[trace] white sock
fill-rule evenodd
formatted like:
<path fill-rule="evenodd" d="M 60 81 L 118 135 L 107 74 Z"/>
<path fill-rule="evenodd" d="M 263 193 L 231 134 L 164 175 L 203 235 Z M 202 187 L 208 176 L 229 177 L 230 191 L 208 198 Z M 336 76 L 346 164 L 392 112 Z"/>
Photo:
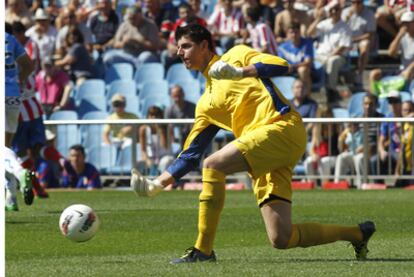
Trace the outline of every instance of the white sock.
<path fill-rule="evenodd" d="M 6 172 L 5 185 L 6 183 L 5 189 L 6 187 L 6 197 L 5 202 L 6 206 L 13 205 L 11 204 L 16 204 L 17 206 L 17 181 L 14 176 Z"/>
<path fill-rule="evenodd" d="M 5 169 L 7 172 L 11 173 L 15 176 L 17 180 L 21 180 L 20 179 L 23 173 L 24 169 L 21 165 L 15 152 L 10 149 L 11 148 L 4 147 L 5 149 L 4 153 Z"/>

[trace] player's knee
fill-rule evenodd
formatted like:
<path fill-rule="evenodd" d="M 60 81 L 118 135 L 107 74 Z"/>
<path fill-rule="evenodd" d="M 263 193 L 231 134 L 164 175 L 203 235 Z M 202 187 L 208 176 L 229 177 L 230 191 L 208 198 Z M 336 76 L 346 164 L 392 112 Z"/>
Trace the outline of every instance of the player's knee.
<path fill-rule="evenodd" d="M 203 168 L 209 168 L 218 170 L 220 165 L 220 162 L 218 158 L 214 154 L 204 159 L 203 164 Z"/>

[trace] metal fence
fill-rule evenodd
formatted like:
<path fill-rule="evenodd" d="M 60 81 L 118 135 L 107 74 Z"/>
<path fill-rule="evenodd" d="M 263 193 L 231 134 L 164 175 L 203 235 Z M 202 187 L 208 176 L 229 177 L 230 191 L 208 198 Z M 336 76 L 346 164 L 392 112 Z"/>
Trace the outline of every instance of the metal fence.
<path fill-rule="evenodd" d="M 137 136 L 139 126 L 146 124 L 171 124 L 175 126 L 194 123 L 194 119 L 140 119 L 136 120 L 67 120 L 45 121 L 46 126 L 57 134 L 57 149 L 66 156 L 72 143 L 80 143 L 86 148 L 87 156 L 87 161 L 92 162 L 101 172 L 104 178 L 128 178 L 131 167 L 140 167 L 140 151 Z M 335 126 L 329 129 L 330 143 L 336 139 L 334 130 L 343 130 L 348 123 L 358 124 L 362 131 L 363 137 L 362 168 L 360 176 L 355 175 L 355 169 L 340 175 L 334 174 L 336 169 L 332 164 L 328 173 L 308 174 L 304 163 L 309 152 L 309 142 L 307 152 L 302 160 L 295 168 L 293 179 L 313 181 L 320 184 L 324 180 L 344 179 L 354 184 L 369 183 L 375 183 L 382 180 L 389 185 L 394 185 L 396 180 L 409 180 L 414 179 L 414 166 L 409 171 L 399 172 L 398 177 L 395 173 L 395 158 L 391 154 L 391 142 L 388 146 L 388 155 L 385 160 L 385 170 L 383 161 L 372 159 L 379 152 L 370 153 L 369 131 L 372 135 L 372 127 L 376 126 L 376 134 L 379 138 L 380 124 L 385 123 L 392 123 L 402 130 L 403 124 L 410 124 L 412 133 L 414 129 L 414 118 L 310 118 L 302 120 L 306 124 Z M 133 125 L 132 136 L 132 142 L 127 150 L 117 149 L 102 145 L 102 128 L 106 124 Z M 247 182 L 246 174 L 236 174 L 228 178 L 244 179 L 242 181 Z M 210 151 L 214 151 L 223 145 L 221 140 L 218 144 L 213 141 L 213 145 Z M 412 151 L 410 159 L 409 164 L 414 165 L 414 156 Z M 405 145 L 404 149 L 414 146 L 414 140 L 411 138 L 411 146 Z M 196 173 L 189 178 L 199 178 Z M 333 155 L 333 161 L 338 157 Z M 394 134 L 388 133 L 389 138 Z M 223 143 L 229 142 L 229 139 Z M 405 134 L 401 133 L 400 137 Z"/>

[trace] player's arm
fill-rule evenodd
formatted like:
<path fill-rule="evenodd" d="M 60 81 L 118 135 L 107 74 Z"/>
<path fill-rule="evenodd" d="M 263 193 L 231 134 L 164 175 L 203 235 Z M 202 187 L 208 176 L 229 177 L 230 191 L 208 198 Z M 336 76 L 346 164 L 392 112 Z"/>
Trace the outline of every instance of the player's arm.
<path fill-rule="evenodd" d="M 241 57 L 240 61 L 243 66 L 237 67 L 229 64 L 221 60 L 212 65 L 209 71 L 209 75 L 214 78 L 221 79 L 231 79 L 235 80 L 247 77 L 269 78 L 284 75 L 288 73 L 289 67 L 287 61 L 279 57 L 265 53 L 261 53 L 247 46 L 239 46 L 230 50 Z M 228 53 L 228 55 L 232 55 L 234 53 Z"/>
<path fill-rule="evenodd" d="M 34 69 L 34 64 L 33 62 L 27 54 L 23 54 L 16 59 L 16 63 L 18 64 L 19 72 L 19 81 L 22 86 L 25 84 L 28 77 L 33 71 Z"/>
<path fill-rule="evenodd" d="M 134 169 L 132 170 L 131 187 L 139 196 L 154 196 L 160 192 L 165 187 L 173 183 L 192 170 L 198 167 L 203 154 L 205 150 L 220 128 L 215 125 L 211 124 L 207 121 L 199 118 L 195 123 L 185 142 L 183 150 L 170 166 L 159 176 L 154 180 L 149 180 L 140 175 L 138 171 Z"/>

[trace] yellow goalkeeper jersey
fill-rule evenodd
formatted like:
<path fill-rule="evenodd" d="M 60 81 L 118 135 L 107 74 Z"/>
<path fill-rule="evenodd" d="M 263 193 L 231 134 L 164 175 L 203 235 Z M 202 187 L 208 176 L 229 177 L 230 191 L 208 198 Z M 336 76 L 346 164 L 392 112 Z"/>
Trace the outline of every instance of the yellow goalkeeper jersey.
<path fill-rule="evenodd" d="M 299 115 L 272 82 L 271 77 L 283 75 L 288 72 L 288 64 L 286 60 L 273 55 L 261 53 L 247 46 L 241 45 L 234 47 L 222 56 L 215 55 L 208 65 L 203 74 L 207 81 L 205 90 L 196 107 L 196 116 L 194 125 L 184 145 L 183 150 L 177 159 L 167 170 L 177 180 L 199 164 L 202 154 L 220 128 L 231 131 L 237 137 L 264 125 L 269 124 L 282 119 L 282 115 L 290 112 Z M 219 59 L 233 66 L 240 67 L 255 65 L 259 77 L 248 77 L 237 80 L 219 80 L 208 76 L 209 69 Z"/>

